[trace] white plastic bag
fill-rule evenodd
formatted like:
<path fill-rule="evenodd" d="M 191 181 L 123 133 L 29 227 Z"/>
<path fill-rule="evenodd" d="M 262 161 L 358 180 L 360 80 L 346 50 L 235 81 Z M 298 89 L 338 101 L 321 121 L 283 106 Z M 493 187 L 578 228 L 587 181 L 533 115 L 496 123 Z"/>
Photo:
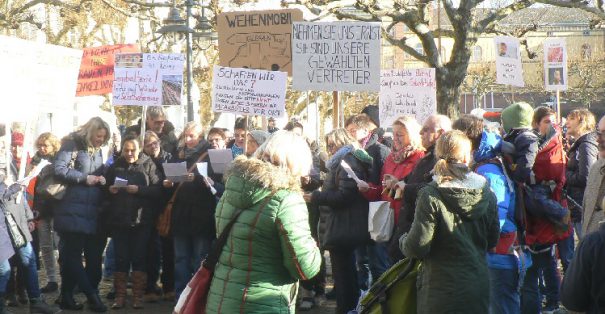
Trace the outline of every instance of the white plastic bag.
<path fill-rule="evenodd" d="M 368 230 L 372 239 L 377 242 L 385 242 L 389 241 L 392 235 L 393 230 L 394 226 L 394 213 L 392 208 L 390 208 L 390 203 L 386 201 L 378 201 L 376 202 L 370 202 L 369 205 L 368 226 Z"/>

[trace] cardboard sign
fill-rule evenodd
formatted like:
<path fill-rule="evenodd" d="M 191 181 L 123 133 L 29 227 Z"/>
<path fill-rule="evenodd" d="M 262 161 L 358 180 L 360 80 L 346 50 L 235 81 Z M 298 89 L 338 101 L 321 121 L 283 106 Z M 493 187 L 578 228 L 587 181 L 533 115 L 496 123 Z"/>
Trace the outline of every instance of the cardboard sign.
<path fill-rule="evenodd" d="M 215 65 L 213 75 L 213 94 L 212 101 L 213 111 L 241 114 L 259 115 L 270 117 L 282 117 L 285 113 L 285 100 L 287 77 L 287 73 L 283 72 L 258 70 L 238 68 L 228 68 Z"/>
<path fill-rule="evenodd" d="M 501 84 L 510 85 L 520 87 L 524 87 L 524 83 L 520 50 L 520 44 L 519 39 L 508 36 L 499 36 L 494 39 L 496 50 L 496 83 Z"/>
<path fill-rule="evenodd" d="M 413 116 L 422 125 L 429 116 L 436 113 L 436 80 L 434 68 L 422 68 L 418 69 L 397 69 L 383 70 L 381 73 L 381 84 L 379 102 L 379 118 L 382 126 L 390 126 L 399 117 L 403 115 Z"/>
<path fill-rule="evenodd" d="M 168 106 L 181 105 L 183 77 L 183 66 L 185 57 L 181 54 L 136 53 L 130 54 L 119 54 L 115 55 L 115 64 L 113 88 L 113 105 Z"/>
<path fill-rule="evenodd" d="M 293 53 L 293 89 L 298 90 L 347 91 L 380 91 L 380 62 L 381 32 L 380 23 L 354 22 L 331 22 L 327 23 L 297 22 L 293 25 L 292 37 Z"/>
<path fill-rule="evenodd" d="M 549 91 L 566 90 L 568 83 L 567 58 L 566 42 L 564 38 L 551 38 L 544 41 L 544 69 L 545 89 Z"/>
<path fill-rule="evenodd" d="M 91 48 L 83 48 L 83 54 L 78 77 L 76 96 L 99 95 L 107 94 L 112 92 L 114 69 L 114 54 L 118 53 L 139 52 L 138 46 L 134 44 L 122 44 L 118 45 L 103 46 Z"/>
<path fill-rule="evenodd" d="M 5 75 L 0 76 L 0 86 L 2 86 L 2 101 L 0 105 L 3 115 L 11 115 L 22 118 L 23 112 L 53 112 L 57 110 L 73 110 L 75 99 L 75 93 L 82 54 L 82 50 L 73 49 L 59 46 L 38 43 L 13 37 L 0 36 L 0 67 Z"/>
<path fill-rule="evenodd" d="M 286 9 L 284 10 L 225 12 L 219 15 L 217 19 L 217 25 L 220 65 L 226 67 L 260 69 L 292 73 L 292 56 L 291 41 L 292 23 L 296 21 L 303 21 L 302 11 L 295 9 Z"/>

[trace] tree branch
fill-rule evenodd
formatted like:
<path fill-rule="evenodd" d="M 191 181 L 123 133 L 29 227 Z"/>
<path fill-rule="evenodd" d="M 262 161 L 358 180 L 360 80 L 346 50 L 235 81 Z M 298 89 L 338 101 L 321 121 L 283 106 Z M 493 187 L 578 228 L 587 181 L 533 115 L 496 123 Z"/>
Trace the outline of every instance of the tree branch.
<path fill-rule="evenodd" d="M 487 29 L 494 29 L 499 21 L 503 19 L 507 16 L 515 12 L 526 8 L 532 5 L 534 1 L 532 0 L 519 0 L 521 1 L 516 1 L 509 5 L 499 9 L 487 17 L 477 23 L 479 29 L 479 33 L 480 33 Z"/>
<path fill-rule="evenodd" d="M 385 39 L 391 44 L 398 47 L 413 57 L 419 60 L 428 64 L 430 64 L 430 61 L 428 57 L 424 55 L 419 53 L 412 47 L 406 44 L 406 38 L 398 39 L 395 38 L 383 29 L 382 33 Z"/>

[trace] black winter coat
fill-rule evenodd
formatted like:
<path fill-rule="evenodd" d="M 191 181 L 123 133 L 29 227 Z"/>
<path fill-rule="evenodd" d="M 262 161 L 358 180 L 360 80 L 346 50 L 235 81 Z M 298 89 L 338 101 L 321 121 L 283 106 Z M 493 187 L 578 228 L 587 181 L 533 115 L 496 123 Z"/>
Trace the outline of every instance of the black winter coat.
<path fill-rule="evenodd" d="M 193 172 L 195 176 L 193 182 L 183 182 L 177 193 L 173 206 L 171 228 L 173 234 L 186 236 L 201 235 L 211 238 L 216 237 L 214 215 L 217 202 L 216 198 L 205 184 L 202 177 L 195 166 Z M 210 147 L 207 142 L 203 142 L 195 149 L 197 150 L 184 160 L 179 158 L 177 153 L 171 162 L 179 162 L 186 161 L 188 168 L 192 167 L 198 160 L 201 155 L 206 152 Z M 209 157 L 207 156 L 198 162 L 209 162 Z M 210 176 L 213 176 L 211 166 L 208 170 Z M 176 188 L 176 186 L 169 192 L 170 196 Z"/>
<path fill-rule="evenodd" d="M 97 228 L 98 218 L 101 208 L 101 202 L 104 195 L 100 185 L 90 186 L 86 185 L 86 179 L 88 175 L 94 175 L 98 176 L 103 175 L 105 169 L 102 148 L 89 154 L 86 140 L 73 133 L 64 139 L 60 150 L 57 154 L 54 166 L 55 175 L 61 180 L 65 181 L 67 185 L 66 193 L 62 200 L 57 202 L 53 213 L 55 230 L 62 232 L 72 232 L 88 234 L 94 234 L 98 232 Z M 69 166 L 73 151 L 76 151 L 75 163 L 73 168 Z"/>
<path fill-rule="evenodd" d="M 165 121 L 163 129 L 161 134 L 158 134 L 161 142 L 161 149 L 173 155 L 176 151 L 178 143 L 178 140 L 174 132 L 175 128 L 173 124 L 169 121 Z M 140 118 L 137 124 L 129 127 L 125 130 L 125 134 L 130 134 L 140 136 L 141 130 L 141 125 L 142 121 Z"/>
<path fill-rule="evenodd" d="M 536 157 L 539 151 L 539 145 L 540 139 L 536 133 L 536 132 L 530 129 L 513 129 L 504 139 L 504 141 L 511 143 L 515 148 L 514 156 L 512 156 L 512 161 L 507 163 L 508 165 L 512 164 L 516 164 L 515 170 L 510 173 L 511 178 L 515 181 L 520 183 L 535 184 L 534 180 L 533 169 Z"/>
<path fill-rule="evenodd" d="M 373 158 L 373 160 L 368 176 L 367 181 L 372 183 L 378 186 L 381 186 L 382 179 L 381 176 L 381 172 L 385 161 L 391 150 L 390 148 L 380 142 L 383 139 L 377 131 L 382 129 L 376 129 L 372 134 L 369 139 L 364 148 L 368 154 Z"/>
<path fill-rule="evenodd" d="M 566 169 L 566 185 L 568 195 L 580 205 L 583 203 L 583 197 L 588 177 L 588 173 L 591 166 L 596 162 L 598 154 L 598 145 L 596 132 L 590 132 L 578 138 L 570 148 L 567 154 L 568 158 L 568 161 Z M 571 206 L 572 210 L 571 214 L 573 222 L 579 222 L 581 219 L 581 208 L 577 208 L 576 206 Z"/>
<path fill-rule="evenodd" d="M 110 201 L 107 216 L 108 219 L 107 224 L 110 229 L 114 231 L 121 230 L 141 225 L 146 226 L 154 223 L 155 212 L 157 208 L 154 204 L 161 198 L 160 175 L 153 161 L 148 156 L 141 154 L 137 161 L 131 164 L 127 163 L 123 157 L 118 158 L 109 168 L 106 175 L 107 186 L 113 185 L 117 177 L 128 180 L 128 185 L 134 185 L 138 186 L 138 192 L 135 194 L 128 193 L 125 188 L 120 188 L 117 194 L 108 194 Z"/>

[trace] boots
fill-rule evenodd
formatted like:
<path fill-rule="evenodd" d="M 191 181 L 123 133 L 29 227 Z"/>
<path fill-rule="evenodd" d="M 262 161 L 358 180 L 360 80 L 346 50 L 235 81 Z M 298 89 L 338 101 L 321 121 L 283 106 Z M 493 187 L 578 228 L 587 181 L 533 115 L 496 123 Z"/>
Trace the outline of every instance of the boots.
<path fill-rule="evenodd" d="M 146 272 L 136 271 L 132 272 L 133 288 L 132 286 L 133 294 L 133 302 L 132 306 L 136 309 L 142 309 L 144 300 L 143 299 L 144 293 L 146 288 L 147 274 Z"/>
<path fill-rule="evenodd" d="M 126 299 L 127 291 L 127 286 L 128 274 L 123 272 L 114 272 L 114 282 L 115 296 L 115 300 L 112 306 L 112 309 L 119 309 L 124 307 Z"/>
<path fill-rule="evenodd" d="M 96 312 L 103 313 L 107 311 L 107 307 L 101 300 L 97 291 L 92 293 L 93 294 L 87 295 L 87 301 L 89 310 Z"/>
<path fill-rule="evenodd" d="M 7 306 L 5 301 L 5 297 L 4 295 L 0 295 L 0 314 L 12 314 L 14 313 L 10 311 L 6 308 Z"/>
<path fill-rule="evenodd" d="M 55 303 L 59 305 L 60 308 L 66 310 L 73 310 L 77 311 L 83 309 L 83 304 L 77 303 L 74 298 L 73 293 L 74 292 L 62 290 L 61 294 Z"/>
<path fill-rule="evenodd" d="M 29 300 L 30 309 L 30 313 L 35 314 L 33 313 L 46 314 L 53 314 L 61 312 L 61 310 L 53 307 L 47 304 L 43 299 L 39 298 L 33 298 Z"/>

